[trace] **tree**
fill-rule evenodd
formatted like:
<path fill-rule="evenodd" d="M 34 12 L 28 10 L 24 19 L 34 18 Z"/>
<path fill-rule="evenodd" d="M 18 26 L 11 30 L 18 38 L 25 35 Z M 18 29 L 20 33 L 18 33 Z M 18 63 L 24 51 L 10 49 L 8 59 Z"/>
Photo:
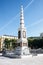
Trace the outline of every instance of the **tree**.
<path fill-rule="evenodd" d="M 10 41 L 6 38 L 4 41 L 4 45 L 6 49 L 7 48 L 8 49 L 10 45 Z"/>
<path fill-rule="evenodd" d="M 40 38 L 36 39 L 28 38 L 28 46 L 32 48 L 33 49 L 34 48 L 35 49 L 39 48 L 43 48 L 43 37 L 41 40 Z"/>
<path fill-rule="evenodd" d="M 4 41 L 4 44 L 5 48 L 10 49 L 12 49 L 16 47 L 16 44 L 17 40 L 15 39 L 10 39 L 10 40 L 6 38 Z"/>
<path fill-rule="evenodd" d="M 15 39 L 11 39 L 10 41 L 12 44 L 12 48 L 15 48 L 16 46 L 16 44 L 17 40 Z"/>

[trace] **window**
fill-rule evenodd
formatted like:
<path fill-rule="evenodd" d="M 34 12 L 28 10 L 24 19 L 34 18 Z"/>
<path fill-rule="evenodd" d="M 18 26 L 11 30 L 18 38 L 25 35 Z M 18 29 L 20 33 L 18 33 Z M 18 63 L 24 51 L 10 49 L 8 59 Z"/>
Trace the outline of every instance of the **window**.
<path fill-rule="evenodd" d="M 23 37 L 26 38 L 26 33 L 27 32 L 23 31 Z"/>
<path fill-rule="evenodd" d="M 18 34 L 18 38 L 21 38 L 21 31 L 19 31 Z"/>

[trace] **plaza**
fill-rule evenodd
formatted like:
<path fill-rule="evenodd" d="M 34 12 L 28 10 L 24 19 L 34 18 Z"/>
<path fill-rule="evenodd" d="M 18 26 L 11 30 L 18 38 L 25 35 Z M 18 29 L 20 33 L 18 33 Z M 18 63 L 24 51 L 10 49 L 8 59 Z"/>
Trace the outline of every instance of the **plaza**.
<path fill-rule="evenodd" d="M 43 11 L 43 9 L 42 5 L 43 7 L 43 2 L 40 0 L 41 1 L 36 0 L 38 1 L 32 0 L 28 2 L 27 0 L 26 1 L 25 3 L 25 1 L 21 3 L 21 1 L 20 0 L 18 1 L 10 1 L 6 0 L 6 1 L 0 3 L 1 4 L 0 17 L 1 17 L 0 20 L 1 24 L 0 22 L 0 36 L 1 34 L 0 39 L 0 65 L 43 65 L 43 28 L 42 30 L 43 26 L 43 13 L 42 15 Z M 39 38 L 39 33 L 41 33 L 40 36 Z M 19 7 L 20 7 L 20 11 L 19 12 Z M 24 14 L 25 12 L 25 16 Z M 25 25 L 26 23 L 26 27 Z M 21 8 L 20 6 L 21 5 Z"/>
<path fill-rule="evenodd" d="M 0 65 L 43 65 L 43 54 L 39 54 L 36 56 L 30 56 L 27 58 L 18 58 L 20 59 L 16 58 L 13 58 L 3 57 L 1 53 L 0 55 Z"/>

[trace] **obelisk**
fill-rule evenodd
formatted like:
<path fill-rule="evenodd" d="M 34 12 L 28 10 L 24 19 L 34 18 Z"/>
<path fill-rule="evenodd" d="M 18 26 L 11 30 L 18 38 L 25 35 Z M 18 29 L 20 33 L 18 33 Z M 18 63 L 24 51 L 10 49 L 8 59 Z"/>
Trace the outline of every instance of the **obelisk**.
<path fill-rule="evenodd" d="M 23 10 L 23 6 L 21 6 L 20 15 L 20 27 L 18 29 L 18 36 L 17 45 L 16 52 L 22 56 L 24 56 L 25 54 L 25 56 L 29 54 L 28 43 L 26 35 L 26 29 L 24 23 L 24 15 Z"/>

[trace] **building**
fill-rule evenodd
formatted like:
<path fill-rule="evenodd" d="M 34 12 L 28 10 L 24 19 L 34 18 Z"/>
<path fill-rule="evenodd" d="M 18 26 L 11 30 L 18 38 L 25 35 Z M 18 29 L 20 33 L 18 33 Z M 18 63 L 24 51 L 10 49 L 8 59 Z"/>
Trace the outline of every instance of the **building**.
<path fill-rule="evenodd" d="M 43 33 L 41 33 L 40 36 L 40 38 L 43 38 Z"/>
<path fill-rule="evenodd" d="M 6 39 L 4 38 L 11 39 L 18 39 L 18 36 L 7 35 L 4 35 L 0 37 L 2 38 Z"/>
<path fill-rule="evenodd" d="M 18 36 L 6 35 L 4 35 L 0 37 L 0 51 L 2 51 L 3 47 L 4 40 L 7 39 L 9 40 L 14 39 L 18 39 Z"/>
<path fill-rule="evenodd" d="M 0 52 L 1 50 L 1 36 L 0 38 Z"/>

